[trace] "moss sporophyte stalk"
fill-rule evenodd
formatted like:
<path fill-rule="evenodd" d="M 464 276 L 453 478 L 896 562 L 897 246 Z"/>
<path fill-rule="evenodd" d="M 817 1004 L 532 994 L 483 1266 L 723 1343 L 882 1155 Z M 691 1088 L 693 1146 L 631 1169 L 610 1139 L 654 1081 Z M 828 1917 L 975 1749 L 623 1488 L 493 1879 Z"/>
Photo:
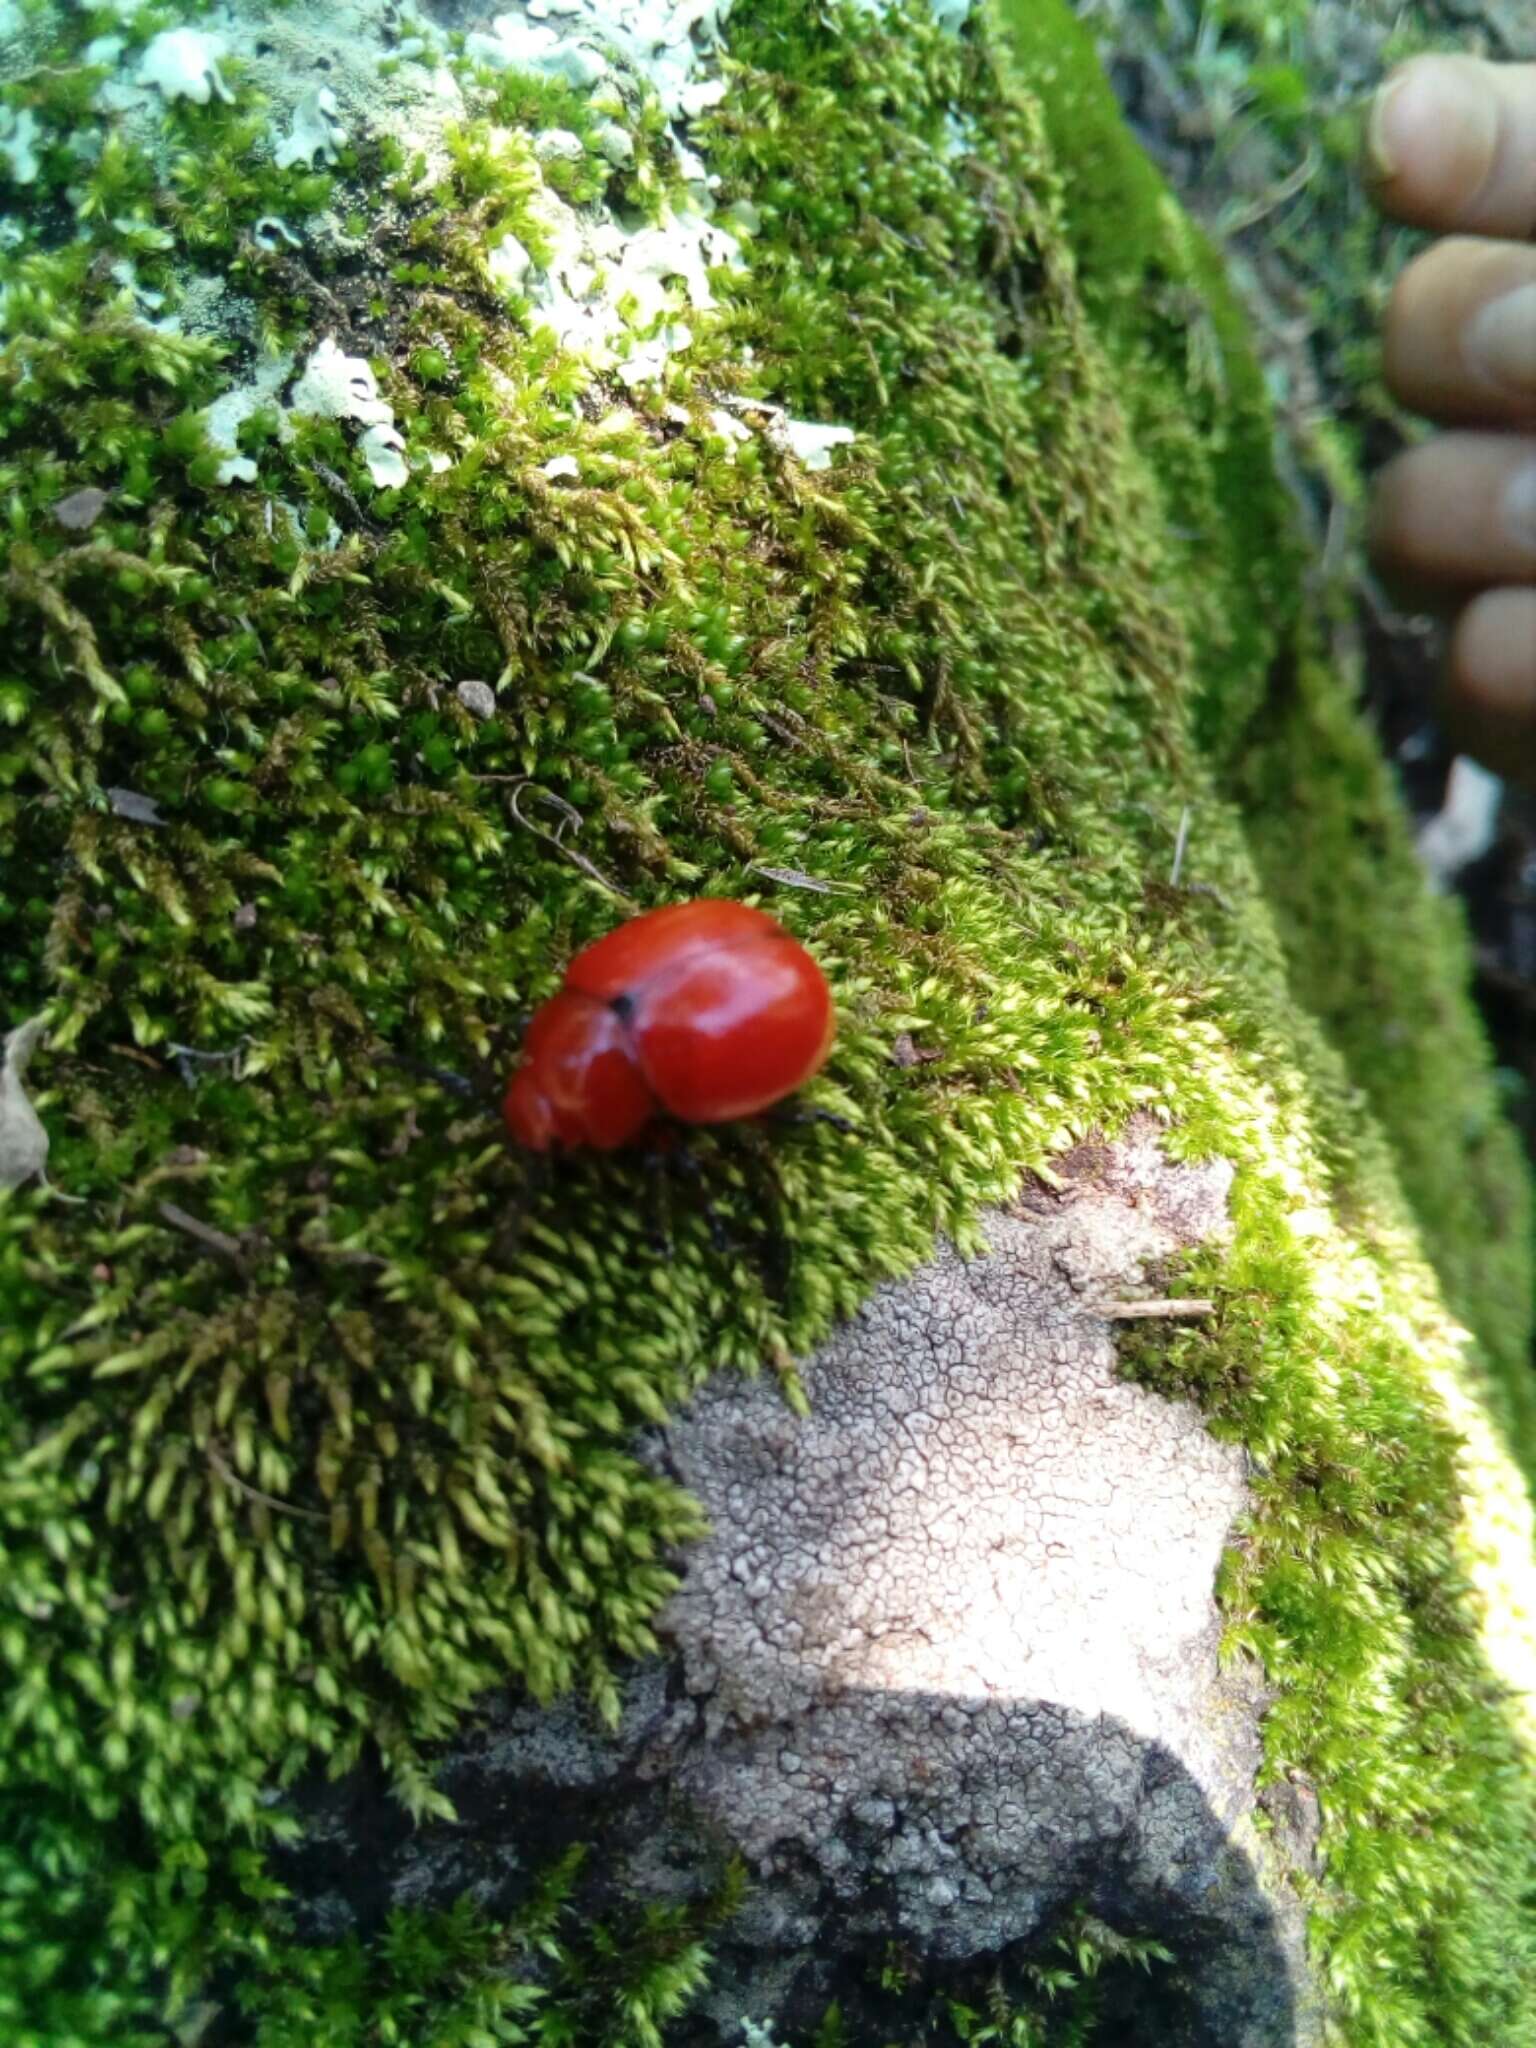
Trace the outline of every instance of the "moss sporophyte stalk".
<path fill-rule="evenodd" d="M 1222 1577 L 1229 1650 L 1271 1677 L 1264 1777 L 1316 1787 L 1324 1824 L 1308 1905 L 1338 2040 L 1370 2048 L 1524 2038 L 1536 2017 L 1529 1678 L 1528 1194 L 1461 991 L 1463 940 L 1418 890 L 1400 817 L 1308 620 L 1259 377 L 1217 265 L 1120 127 L 1089 48 L 1057 0 L 949 14 L 769 0 L 667 43 L 627 9 L 445 29 L 362 0 L 312 10 L 64 9 L 0 4 L 0 645 L 0 1029 L 45 1021 L 17 1090 L 49 1136 L 48 1175 L 0 1194 L 0 2020 L 37 2043 L 259 2042 L 653 2041 L 698 1998 L 739 1873 L 694 1907 L 590 1903 L 591 1863 L 552 1868 L 512 1918 L 402 1911 L 370 1938 L 299 1942 L 269 1855 L 297 1830 L 292 1787 L 376 1752 L 412 1814 L 443 1814 L 431 1749 L 492 1690 L 616 1705 L 616 1669 L 647 1654 L 700 1509 L 633 1447 L 711 1374 L 790 1365 L 943 1235 L 975 1248 L 982 1212 L 1082 1136 L 1155 1116 L 1172 1157 L 1234 1159 L 1233 1235 L 1186 1276 L 1217 1314 L 1137 1340 L 1132 1368 L 1249 1452 L 1253 1507 Z M 839 1041 L 806 1099 L 856 1124 L 708 1133 L 660 1254 L 636 1163 L 583 1157 L 535 1191 L 488 1111 L 422 1072 L 508 1075 L 522 1021 L 622 909 L 708 896 L 759 902 L 816 956 L 837 1001 Z M 902 2025 L 957 2039 L 1054 2040 L 1049 1993 L 1156 1960 L 1145 1930 L 1086 1933 L 1066 1960 L 1026 1958 L 995 2011 L 902 1977 Z M 1413 954 L 1389 1084 L 1374 1063 L 1375 1000 Z"/>

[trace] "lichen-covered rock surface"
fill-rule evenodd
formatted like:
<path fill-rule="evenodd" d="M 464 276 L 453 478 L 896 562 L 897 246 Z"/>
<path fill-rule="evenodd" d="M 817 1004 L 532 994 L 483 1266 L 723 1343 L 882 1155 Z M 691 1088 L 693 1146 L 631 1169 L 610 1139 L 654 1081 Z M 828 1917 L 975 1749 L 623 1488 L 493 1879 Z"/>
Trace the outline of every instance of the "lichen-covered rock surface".
<path fill-rule="evenodd" d="M 1461 936 L 1415 886 L 1404 825 L 1309 617 L 1262 384 L 1218 265 L 1135 150 L 1066 7 L 598 6 L 61 7 L 0 0 L 0 1029 L 6 1040 L 0 1254 L 0 2024 L 25 2043 L 307 2047 L 662 2040 L 1334 2041 L 1373 2048 L 1523 2039 L 1536 2024 L 1536 1579 L 1531 1562 L 1528 1194 L 1464 1000 Z M 578 1159 L 540 1183 L 500 1138 L 494 1103 L 526 1011 L 627 907 L 709 892 L 762 899 L 818 952 L 839 998 L 839 1046 L 809 1099 L 851 1121 L 705 1133 L 687 1175 Z M 1339 963 L 1358 962 L 1358 1004 L 1399 1008 L 1392 1089 L 1360 1070 Z M 1099 1284 L 1210 1301 L 1115 1340 Z"/>
<path fill-rule="evenodd" d="M 714 1971 L 689 2031 L 734 2040 L 744 2012 L 813 2027 L 835 2001 L 852 2039 L 879 2039 L 891 2018 L 879 1968 L 893 1948 L 956 1978 L 1040 1943 L 1086 1900 L 1104 1926 L 1137 1929 L 1181 1965 L 1135 1987 L 1141 2037 L 1259 2048 L 1318 2039 L 1299 1897 L 1283 1877 L 1309 1865 L 1316 1828 L 1257 1803 L 1263 1683 L 1250 1665 L 1221 1670 L 1214 1582 L 1233 1523 L 1246 1506 L 1243 1451 L 1208 1435 L 1195 1409 L 1131 1384 L 1118 1372 L 1112 1318 L 1140 1291 L 1144 1265 L 1221 1234 L 1231 1170 L 1222 1162 L 1168 1166 L 1147 1123 L 1114 1148 L 1080 1147 L 987 1227 L 988 1251 L 966 1261 L 951 1251 L 878 1293 L 804 1368 L 810 1417 L 797 1419 L 771 1381 L 719 1377 L 646 1442 L 646 1462 L 687 1486 L 710 1518 L 656 1627 L 670 1666 L 647 1665 L 632 1679 L 613 1735 L 577 1711 L 513 1711 L 451 1746 L 438 1767 L 461 1818 L 408 1833 L 359 1785 L 307 1797 L 304 1845 L 284 1867 L 312 1934 L 352 1931 L 387 1907 L 468 1893 L 493 1912 L 527 1884 L 528 1815 L 539 1814 L 536 1857 L 597 1829 L 611 1881 L 642 1895 L 696 1893 L 725 1843 L 747 1860 L 754 1888 L 714 1945 Z"/>

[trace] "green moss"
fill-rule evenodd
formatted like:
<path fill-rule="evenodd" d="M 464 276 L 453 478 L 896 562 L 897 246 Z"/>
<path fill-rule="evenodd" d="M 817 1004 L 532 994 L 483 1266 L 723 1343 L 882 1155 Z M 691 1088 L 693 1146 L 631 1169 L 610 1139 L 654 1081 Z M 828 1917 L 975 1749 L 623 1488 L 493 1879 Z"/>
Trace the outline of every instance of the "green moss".
<path fill-rule="evenodd" d="M 1493 1397 L 1527 1467 L 1534 1468 L 1527 1184 L 1490 1080 L 1487 1047 L 1464 999 L 1471 971 L 1459 912 L 1426 894 L 1389 773 L 1340 687 L 1297 626 L 1298 556 L 1288 502 L 1274 475 L 1265 380 L 1238 304 L 1209 243 L 1194 231 L 1124 127 L 1085 26 L 1060 29 L 1051 10 L 1021 8 L 1010 24 L 1048 111 L 1082 283 L 1142 396 L 1137 418 L 1163 410 L 1164 428 L 1138 438 L 1164 483 L 1173 525 L 1192 525 L 1180 481 L 1192 468 L 1215 488 L 1197 519 L 1197 580 L 1206 579 L 1212 546 L 1225 566 L 1214 587 L 1221 616 L 1238 615 L 1238 634 L 1207 674 L 1231 737 L 1215 749 L 1224 785 L 1240 808 L 1299 1001 L 1327 1030 L 1392 1146 L 1400 1179 L 1454 1310 L 1479 1337 L 1493 1368 Z M 1346 341 L 1368 323 L 1372 348 L 1384 285 L 1383 232 L 1360 195 L 1352 154 L 1339 179 L 1349 185 L 1320 216 L 1332 228 L 1325 258 L 1305 254 L 1322 223 L 1278 224 L 1283 245 L 1303 270 L 1324 265 L 1332 291 L 1349 291 L 1350 312 L 1329 322 Z M 1168 277 L 1195 291 L 1199 309 L 1185 325 L 1188 375 L 1200 385 L 1199 362 L 1214 366 L 1222 403 L 1169 430 L 1169 376 L 1180 373 L 1157 290 Z M 1358 512 L 1363 501 L 1356 427 L 1322 419 L 1309 424 L 1304 455 L 1334 501 Z M 1305 11 L 1264 5 L 1210 9 L 1211 21 L 1252 56 L 1268 48 L 1304 51 Z M 1265 72 L 1244 68 L 1246 84 L 1262 87 Z"/>
<path fill-rule="evenodd" d="M 168 2039 L 237 2038 L 245 2048 L 510 2048 L 581 2043 L 603 2048 L 658 2048 L 664 2026 L 687 2008 L 708 1977 L 708 1938 L 739 1906 L 743 1885 L 740 1867 L 729 1865 L 689 1903 L 620 1906 L 597 1917 L 577 1913 L 577 1892 L 589 1852 L 576 1848 L 539 1873 L 517 1915 L 496 1921 L 462 1899 L 446 1911 L 395 1911 L 371 1939 L 302 1943 L 283 1938 L 274 1908 L 281 1891 L 259 1875 L 259 1857 L 245 1855 L 242 1869 L 215 1874 L 193 1855 L 157 1877 L 152 1913 L 129 1893 L 135 1874 L 119 1872 L 109 1944 L 132 1974 L 108 1983 L 108 1971 L 71 1971 L 81 1949 L 81 1918 L 94 1913 L 106 1889 L 97 1870 L 94 1885 L 56 1837 L 48 1864 L 49 1888 L 22 1889 L 14 1857 L 3 1866 L 10 1895 L 0 1894 L 0 2014 L 15 2041 L 60 2048 L 163 2048 Z M 213 1918 L 223 1976 L 211 1982 L 173 1971 L 180 1954 L 209 1947 L 207 1928 L 194 1944 L 190 1929 Z M 238 1906 L 221 1892 L 219 1876 L 245 1879 Z M 148 1939 L 142 1949 L 123 1938 L 130 1931 Z"/>
<path fill-rule="evenodd" d="M 1185 1285 L 1219 1302 L 1213 1327 L 1127 1348 L 1132 1373 L 1169 1395 L 1198 1394 L 1218 1435 L 1245 1444 L 1254 1458 L 1253 1507 L 1227 1557 L 1219 1592 L 1229 1618 L 1223 1655 L 1256 1657 L 1281 1693 L 1266 1721 L 1263 1783 L 1317 1785 L 1325 1807 L 1323 1878 L 1309 1889 L 1314 1943 L 1340 2040 L 1370 2048 L 1396 2043 L 1520 2039 L 1529 2026 L 1536 1947 L 1529 1912 L 1536 1802 L 1507 1686 L 1524 1684 L 1525 1657 L 1501 1666 L 1471 1620 L 1485 1601 L 1497 1614 L 1527 1563 L 1531 1528 L 1523 1492 L 1486 1420 L 1458 1386 L 1457 1334 L 1436 1321 L 1401 1243 L 1366 1254 L 1290 1206 L 1262 1176 L 1243 1170 L 1233 1193 L 1235 1240 L 1230 1252 L 1197 1256 L 1185 1269 Z M 1418 1331 L 1416 1370 L 1405 1370 L 1404 1333 Z M 1469 1473 L 1478 1482 L 1465 1502 L 1458 1490 Z"/>
<path fill-rule="evenodd" d="M 594 2048 L 660 2048 L 665 2026 L 690 2006 L 708 1975 L 707 1936 L 739 1908 L 743 1873 L 734 1865 L 699 1903 L 626 1908 L 616 1917 L 575 1923 L 572 1898 L 586 1853 L 577 1849 L 543 1873 L 524 1909 L 509 1923 L 492 1923 L 463 1902 L 446 1913 L 396 1912 L 376 1939 L 280 1950 L 249 1972 L 237 1994 L 252 2048 L 389 2048 L 404 2041 L 416 2048 L 516 2048 L 520 2044 L 592 2043 Z"/>
<path fill-rule="evenodd" d="M 1516 1918 L 1532 1858 L 1523 1736 L 1499 1702 L 1483 1608 L 1515 1561 L 1520 1501 L 1422 1265 L 1389 1149 L 1306 1005 L 1365 1063 L 1318 924 L 1318 844 L 1282 839 L 1265 677 L 1296 631 L 1296 577 L 1257 378 L 1209 256 L 1124 140 L 1061 10 L 1036 7 L 1013 69 L 987 31 L 957 42 L 909 7 L 891 23 L 766 0 L 733 29 L 731 92 L 702 128 L 722 201 L 751 200 L 762 228 L 662 387 L 621 394 L 487 293 L 486 240 L 534 236 L 531 157 L 472 123 L 435 193 L 392 192 L 368 332 L 411 455 L 450 458 L 383 494 L 334 422 L 246 433 L 259 484 L 224 488 L 196 416 L 227 376 L 210 348 L 144 326 L 97 260 L 126 231 L 106 203 L 3 261 L 11 332 L 0 355 L 1 632 L 10 651 L 0 746 L 0 983 L 10 1015 L 48 1009 L 51 1051 L 34 1065 L 60 1189 L 0 1197 L 0 1526 L 7 1731 L 0 1791 L 0 1934 L 48 1921 L 29 1961 L 0 1957 L 0 1991 L 55 2043 L 130 2040 L 232 1973 L 271 2042 L 384 2040 L 369 2014 L 520 2039 L 503 1927 L 406 1921 L 368 1948 L 296 1949 L 260 1860 L 297 1774 L 377 1745 L 413 1811 L 443 1810 L 422 1749 L 493 1685 L 615 1700 L 615 1664 L 643 1653 L 698 1509 L 636 1461 L 630 1441 L 714 1370 L 790 1364 L 943 1230 L 973 1245 L 981 1209 L 1074 1138 L 1150 1109 L 1180 1147 L 1245 1161 L 1217 1328 L 1138 1367 L 1202 1401 L 1257 1462 L 1256 1514 L 1226 1586 L 1232 1653 L 1262 1658 L 1280 1686 L 1265 1768 L 1307 1773 L 1323 1796 L 1327 1871 L 1314 1900 L 1320 1960 L 1359 2048 L 1520 2036 L 1536 1994 Z M 817 1097 L 859 1132 L 730 1130 L 700 1141 L 701 1184 L 673 1195 L 665 1249 L 642 1167 L 580 1160 L 537 1188 L 501 1138 L 494 1103 L 524 1013 L 625 903 L 769 891 L 774 910 L 815 946 L 837 990 L 842 1033 Z M 1505 1375 L 1519 1339 L 1524 1187 L 1505 1141 L 1487 1136 L 1479 1195 L 1432 1207 L 1431 1155 L 1450 1118 L 1493 1112 L 1447 945 L 1437 938 L 1380 1110 L 1454 1299 L 1478 1307 Z M 829 474 L 716 432 L 710 407 L 734 391 L 859 432 Z M 1317 678 L 1315 788 L 1342 838 L 1357 743 Z M 120 164 L 137 225 L 190 245 L 178 189 Z M 266 186 L 231 163 L 197 202 L 213 249 Z M 254 258 L 245 281 L 274 335 L 305 319 L 306 290 Z M 705 1968 L 698 1937 L 667 1925 L 658 1997 L 680 2002 Z M 1381 825 L 1399 929 L 1430 931 L 1397 826 Z M 61 528 L 53 508 L 86 481 L 112 493 L 89 533 Z M 211 107 L 198 135 L 211 164 L 236 151 L 242 115 Z M 1396 1086 L 1454 1069 L 1458 1089 L 1409 1117 Z M 1249 778 L 1260 868 L 1217 773 Z M 455 694 L 465 678 L 494 680 L 498 712 L 481 722 Z M 554 2039 L 604 2037 L 562 1991 Z M 1475 1247 L 1498 1198 L 1508 1225 L 1496 1256 Z M 630 1926 L 611 1957 L 619 1977 L 650 1936 Z"/>
<path fill-rule="evenodd" d="M 1084 298 L 1121 389 L 1133 439 L 1163 494 L 1171 571 L 1179 577 L 1196 678 L 1193 724 L 1200 741 L 1219 761 L 1229 753 L 1264 694 L 1269 667 L 1293 630 L 1299 599 L 1300 551 L 1290 504 L 1276 475 L 1270 400 L 1243 313 L 1216 250 L 1177 203 L 1126 127 L 1087 30 L 1065 7 L 998 0 L 998 10 L 1030 90 L 1040 98 L 1060 177 L 1064 220 Z"/>
<path fill-rule="evenodd" d="M 1499 1111 L 1486 1043 L 1460 994 L 1471 978 L 1468 948 L 1460 908 L 1426 892 L 1400 805 L 1371 736 L 1324 671 L 1310 660 L 1278 681 L 1250 740 L 1234 785 L 1249 822 L 1247 832 L 1287 949 L 1293 985 L 1309 1012 L 1324 1024 L 1392 1144 L 1401 1181 L 1452 1309 L 1481 1338 L 1491 1370 L 1490 1395 L 1528 1470 L 1536 1468 L 1536 1385 L 1531 1372 L 1530 1207 L 1515 1134 Z"/>

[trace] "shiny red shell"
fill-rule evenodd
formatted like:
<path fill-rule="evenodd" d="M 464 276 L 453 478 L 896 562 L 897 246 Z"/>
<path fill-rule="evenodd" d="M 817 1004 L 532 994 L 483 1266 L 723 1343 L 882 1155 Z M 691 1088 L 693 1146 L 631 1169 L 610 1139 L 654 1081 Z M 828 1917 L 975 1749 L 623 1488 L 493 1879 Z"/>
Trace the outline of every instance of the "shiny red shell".
<path fill-rule="evenodd" d="M 569 964 L 562 989 L 536 1011 L 505 1098 L 504 1115 L 513 1138 L 532 1151 L 581 1146 L 609 1150 L 631 1143 L 661 1116 L 708 1125 L 758 1114 L 791 1093 L 821 1069 L 835 1036 L 835 1014 L 826 981 L 812 956 L 768 914 L 730 900 L 702 899 L 641 914 L 585 949 Z"/>

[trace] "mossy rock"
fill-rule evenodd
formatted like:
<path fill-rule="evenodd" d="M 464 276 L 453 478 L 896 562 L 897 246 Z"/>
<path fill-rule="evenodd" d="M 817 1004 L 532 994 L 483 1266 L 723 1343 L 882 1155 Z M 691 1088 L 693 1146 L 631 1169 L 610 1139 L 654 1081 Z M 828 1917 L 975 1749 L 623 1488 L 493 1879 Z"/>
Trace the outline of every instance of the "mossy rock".
<path fill-rule="evenodd" d="M 700 1390 L 767 1369 L 791 1430 L 817 1355 L 884 1284 L 984 1249 L 987 1214 L 1155 1125 L 1169 1172 L 1233 1171 L 1226 1226 L 1156 1277 L 1213 1310 L 1121 1343 L 1140 1400 L 1198 1409 L 1247 1487 L 1217 1581 L 1227 1672 L 1266 1700 L 1255 1829 L 1315 1801 L 1317 1852 L 1269 1879 L 1310 1922 L 1312 1983 L 1349 2048 L 1522 2039 L 1536 2020 L 1533 1890 L 1529 1191 L 1465 997 L 1462 935 L 1419 885 L 1396 801 L 1313 631 L 1259 376 L 1217 263 L 1123 132 L 1084 35 L 1057 0 L 1019 0 L 967 19 L 772 0 L 667 45 L 586 13 L 499 30 L 447 0 L 413 29 L 370 0 L 174 24 L 164 8 L 76 14 L 1 6 L 0 473 L 10 524 L 0 591 L 0 1027 L 43 1017 L 46 1037 L 0 1092 L 42 1118 L 50 1174 L 0 1194 L 1 2020 L 29 2045 L 685 2040 L 755 1883 L 725 1860 L 690 1898 L 628 1896 L 559 1842 L 502 1916 L 470 1894 L 327 1937 L 278 1883 L 318 1771 L 387 1784 L 415 1820 L 450 1826 L 444 1762 L 497 1712 L 622 1721 L 704 1533 L 700 1500 L 645 1447 Z M 502 1137 L 495 1106 L 526 1012 L 629 906 L 709 893 L 762 900 L 818 953 L 840 1004 L 838 1048 L 806 1100 L 851 1122 L 703 1133 L 690 1177 L 577 1158 L 541 1182 Z M 1063 1901 L 1049 1930 L 962 1971 L 897 1944 L 877 1962 L 880 2039 L 1125 2039 L 1128 1972 L 1181 1968 L 1151 1925 L 1108 1926 Z M 844 2039 L 839 2007 L 802 2031 Z"/>

